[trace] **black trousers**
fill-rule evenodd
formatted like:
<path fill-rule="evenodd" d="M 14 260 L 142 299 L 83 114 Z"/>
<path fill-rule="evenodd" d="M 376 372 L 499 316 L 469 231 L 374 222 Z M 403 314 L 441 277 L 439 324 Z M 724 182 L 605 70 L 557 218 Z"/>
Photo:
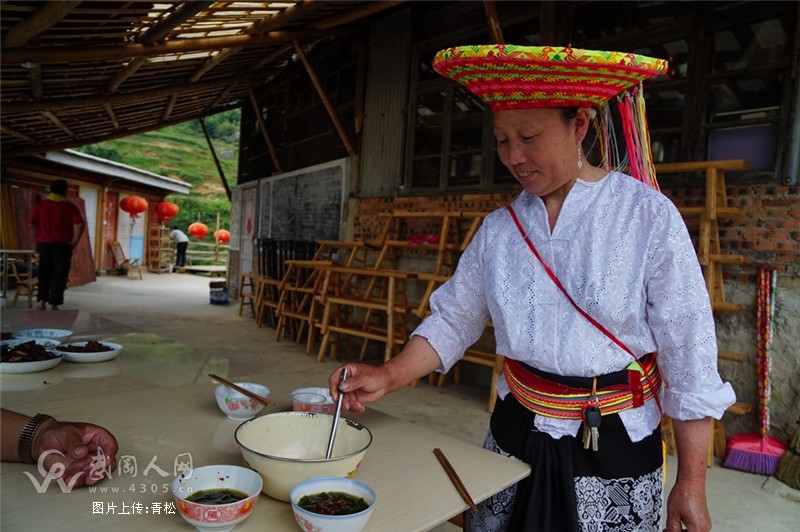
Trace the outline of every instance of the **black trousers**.
<path fill-rule="evenodd" d="M 186 252 L 188 247 L 188 242 L 178 242 L 176 245 L 176 266 L 180 267 L 185 265 L 186 256 Z"/>
<path fill-rule="evenodd" d="M 46 302 L 52 305 L 61 305 L 64 301 L 64 295 L 71 266 L 72 248 L 68 243 L 37 243 L 37 251 L 39 255 L 37 300 Z"/>

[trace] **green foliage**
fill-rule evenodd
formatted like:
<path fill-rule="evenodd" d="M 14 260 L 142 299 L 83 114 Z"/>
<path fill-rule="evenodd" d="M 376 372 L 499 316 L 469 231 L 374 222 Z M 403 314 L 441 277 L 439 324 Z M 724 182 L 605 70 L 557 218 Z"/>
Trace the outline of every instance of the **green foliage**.
<path fill-rule="evenodd" d="M 168 222 L 185 230 L 188 225 L 199 220 L 206 224 L 213 233 L 218 212 L 220 216 L 220 224 L 222 228 L 230 229 L 230 204 L 199 121 L 194 120 L 155 131 L 76 148 L 79 151 L 172 178 L 183 180 L 192 186 L 189 195 L 171 194 L 165 198 L 179 205 L 180 214 Z M 238 168 L 238 141 L 240 113 L 237 109 L 206 117 L 204 121 L 229 187 L 235 186 Z"/>

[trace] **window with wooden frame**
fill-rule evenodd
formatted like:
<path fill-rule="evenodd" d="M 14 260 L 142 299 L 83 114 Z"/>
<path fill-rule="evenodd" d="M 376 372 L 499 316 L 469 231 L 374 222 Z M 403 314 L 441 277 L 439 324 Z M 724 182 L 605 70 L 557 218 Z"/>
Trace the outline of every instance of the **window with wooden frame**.
<path fill-rule="evenodd" d="M 422 191 L 461 189 L 484 189 L 491 186 L 516 183 L 504 167 L 495 164 L 496 158 L 490 110 L 482 101 L 460 85 L 441 77 L 432 70 L 431 62 L 437 49 L 419 53 L 418 69 L 412 83 L 407 144 L 406 186 L 409 190 Z"/>

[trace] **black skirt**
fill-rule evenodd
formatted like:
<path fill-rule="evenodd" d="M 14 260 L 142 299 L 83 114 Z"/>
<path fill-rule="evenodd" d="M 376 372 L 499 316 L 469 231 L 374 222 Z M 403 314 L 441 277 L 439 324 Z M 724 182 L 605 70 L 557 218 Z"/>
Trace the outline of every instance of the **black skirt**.
<path fill-rule="evenodd" d="M 499 494 L 499 499 L 504 499 L 511 515 L 506 519 L 504 529 L 511 531 L 579 531 L 583 528 L 605 530 L 657 530 L 661 507 L 663 458 L 660 428 L 638 443 L 631 441 L 618 414 L 602 416 L 598 451 L 584 449 L 581 439 L 572 435 L 557 439 L 534 429 L 535 414 L 520 404 L 510 393 L 504 400 L 498 400 L 491 418 L 491 437 L 500 451 L 532 465 L 532 474 L 514 487 L 512 504 L 508 505 L 508 494 Z M 541 375 L 574 387 L 591 388 L 591 379 L 554 376 L 536 371 Z M 616 384 L 618 379 L 628 379 L 624 371 L 598 378 L 598 387 Z M 497 499 L 488 503 L 497 512 Z"/>

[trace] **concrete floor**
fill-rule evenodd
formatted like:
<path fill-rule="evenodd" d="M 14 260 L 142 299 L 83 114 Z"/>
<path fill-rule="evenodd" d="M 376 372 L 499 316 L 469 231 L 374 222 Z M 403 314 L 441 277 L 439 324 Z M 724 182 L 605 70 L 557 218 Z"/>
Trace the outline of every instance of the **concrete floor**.
<path fill-rule="evenodd" d="M 327 377 L 338 365 L 329 359 L 318 364 L 313 356 L 305 354 L 304 347 L 286 339 L 276 343 L 273 329 L 268 326 L 258 328 L 246 309 L 242 317 L 237 316 L 238 302 L 232 299 L 228 305 L 210 305 L 209 300 L 209 278 L 187 274 L 145 274 L 143 281 L 118 276 L 98 278 L 97 282 L 67 290 L 64 308 L 85 310 L 143 331 L 153 332 L 203 351 L 226 357 L 229 361 L 229 378 L 244 379 L 252 372 L 261 372 L 280 365 L 282 370 L 301 373 L 308 381 L 308 386 L 326 386 Z M 708 470 L 708 502 L 715 531 L 781 532 L 800 529 L 800 492 L 790 488 L 774 478 L 735 471 L 716 466 Z M 381 411 L 477 445 L 482 444 L 488 421 L 488 379 L 485 385 L 449 383 L 441 388 L 422 382 L 415 388 L 407 387 L 381 399 L 373 405 Z M 675 457 L 668 457 L 667 467 L 670 486 L 675 472 Z M 436 532 L 450 532 L 458 529 L 448 524 L 435 528 Z M 4 312 L 18 312 L 18 309 L 5 309 Z"/>

